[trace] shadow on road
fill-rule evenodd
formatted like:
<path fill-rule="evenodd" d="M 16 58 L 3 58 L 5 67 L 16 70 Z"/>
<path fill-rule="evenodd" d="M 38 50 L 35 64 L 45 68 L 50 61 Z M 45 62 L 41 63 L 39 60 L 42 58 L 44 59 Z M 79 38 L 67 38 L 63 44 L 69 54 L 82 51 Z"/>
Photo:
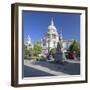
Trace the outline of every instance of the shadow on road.
<path fill-rule="evenodd" d="M 46 76 L 54 76 L 54 75 L 41 71 L 27 66 L 25 64 L 24 67 L 24 77 L 33 77 Z"/>
<path fill-rule="evenodd" d="M 53 62 L 49 62 L 41 61 L 42 62 L 37 62 L 33 64 L 35 65 L 39 65 L 43 67 L 49 68 L 51 70 L 65 73 L 69 75 L 80 75 L 80 63 L 74 63 L 66 62 L 63 64 L 59 64 L 52 61 Z"/>

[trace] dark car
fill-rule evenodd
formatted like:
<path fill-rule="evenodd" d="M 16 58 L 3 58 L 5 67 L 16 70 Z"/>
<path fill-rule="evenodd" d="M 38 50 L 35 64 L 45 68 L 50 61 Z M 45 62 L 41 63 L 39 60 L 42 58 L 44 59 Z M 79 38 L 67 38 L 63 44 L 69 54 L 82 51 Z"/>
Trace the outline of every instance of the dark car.
<path fill-rule="evenodd" d="M 75 59 L 75 54 L 72 52 L 66 52 L 65 54 L 67 59 Z"/>

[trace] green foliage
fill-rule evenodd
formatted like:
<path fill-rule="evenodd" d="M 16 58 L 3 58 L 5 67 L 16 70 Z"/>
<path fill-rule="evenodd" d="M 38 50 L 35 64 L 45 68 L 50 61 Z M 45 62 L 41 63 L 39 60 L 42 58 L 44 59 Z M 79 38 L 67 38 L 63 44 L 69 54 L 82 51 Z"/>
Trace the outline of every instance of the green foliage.
<path fill-rule="evenodd" d="M 28 49 L 26 45 L 24 45 L 24 58 L 26 59 L 39 60 L 40 60 L 39 54 L 41 54 L 42 50 L 42 48 L 40 44 L 40 42 L 37 42 L 35 43 L 33 48 Z"/>
<path fill-rule="evenodd" d="M 42 49 L 42 48 L 40 44 L 40 42 L 36 42 L 34 45 L 33 50 L 32 49 L 33 53 L 34 56 L 39 56 L 40 53 L 41 55 Z"/>
<path fill-rule="evenodd" d="M 24 58 L 26 59 L 31 57 L 32 55 L 32 49 L 31 48 L 28 50 L 26 45 L 24 45 Z"/>
<path fill-rule="evenodd" d="M 77 56 L 80 56 L 80 44 L 78 42 L 77 43 L 75 39 L 72 44 L 69 48 L 69 51 L 74 52 L 75 52 Z"/>
<path fill-rule="evenodd" d="M 56 48 L 52 48 L 50 51 L 50 54 L 54 56 L 56 52 Z"/>

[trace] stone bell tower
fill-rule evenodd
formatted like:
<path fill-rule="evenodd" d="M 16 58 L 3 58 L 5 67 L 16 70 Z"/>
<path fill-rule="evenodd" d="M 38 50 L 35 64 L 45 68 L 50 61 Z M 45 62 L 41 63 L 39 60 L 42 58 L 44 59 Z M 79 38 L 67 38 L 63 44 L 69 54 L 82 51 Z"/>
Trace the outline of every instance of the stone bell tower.
<path fill-rule="evenodd" d="M 31 39 L 29 35 L 28 35 L 26 44 L 27 48 L 28 51 L 31 47 L 32 49 Z"/>

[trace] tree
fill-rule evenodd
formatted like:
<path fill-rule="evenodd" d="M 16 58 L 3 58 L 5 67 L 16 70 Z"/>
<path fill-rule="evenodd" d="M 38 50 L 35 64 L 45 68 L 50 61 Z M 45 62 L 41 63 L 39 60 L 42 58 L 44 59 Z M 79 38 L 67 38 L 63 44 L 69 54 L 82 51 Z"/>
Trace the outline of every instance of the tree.
<path fill-rule="evenodd" d="M 75 39 L 69 48 L 69 51 L 77 53 L 76 54 L 76 56 L 80 56 L 80 45 Z"/>
<path fill-rule="evenodd" d="M 50 51 L 50 54 L 54 55 L 56 52 L 56 48 L 52 48 Z"/>
<path fill-rule="evenodd" d="M 33 50 L 33 55 L 35 56 L 39 56 L 40 53 L 41 55 L 42 49 L 42 48 L 40 44 L 40 42 L 36 42 L 34 45 Z"/>
<path fill-rule="evenodd" d="M 31 48 L 29 49 L 28 50 L 26 45 L 24 45 L 24 58 L 30 58 L 32 55 L 32 49 Z"/>
<path fill-rule="evenodd" d="M 54 58 L 56 52 L 56 48 L 52 48 L 50 51 L 50 56 L 51 54 Z"/>

